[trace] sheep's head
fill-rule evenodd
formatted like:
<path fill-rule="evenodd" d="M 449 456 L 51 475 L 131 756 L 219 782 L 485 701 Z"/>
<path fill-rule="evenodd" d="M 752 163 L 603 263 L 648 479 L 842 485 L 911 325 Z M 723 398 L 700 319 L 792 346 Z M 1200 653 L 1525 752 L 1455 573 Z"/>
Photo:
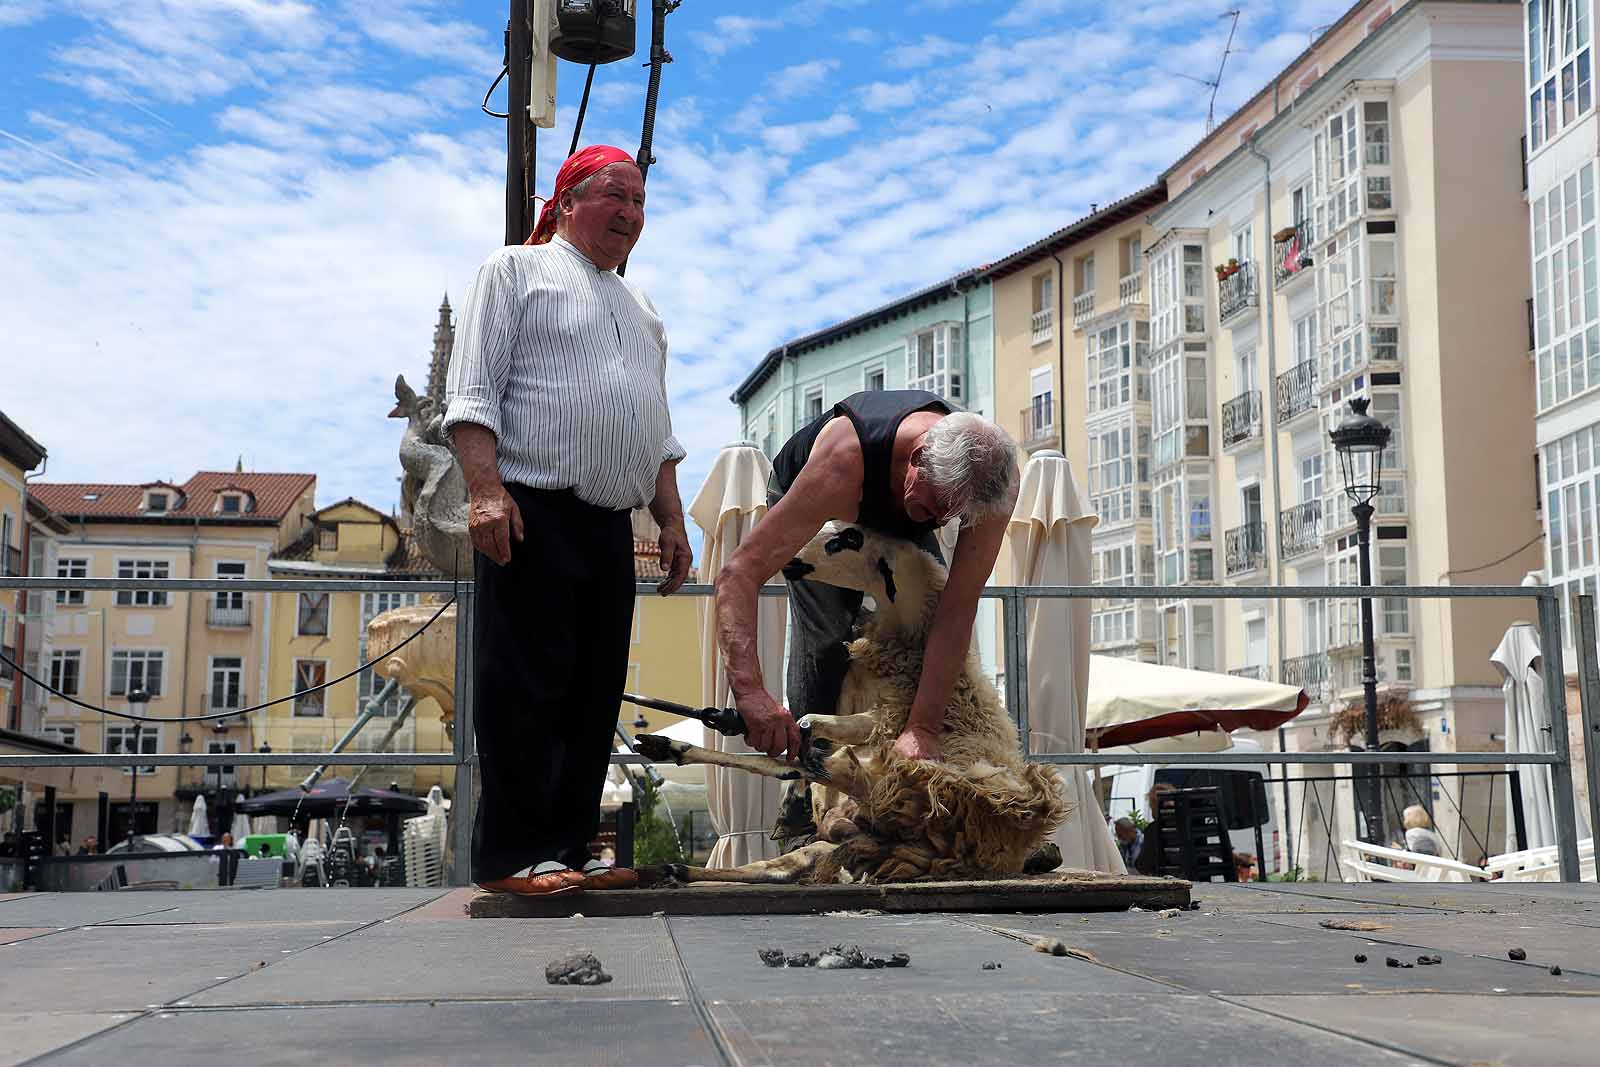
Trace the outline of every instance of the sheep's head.
<path fill-rule="evenodd" d="M 945 568 L 934 557 L 914 543 L 851 524 L 832 522 L 826 524 L 782 571 L 787 579 L 817 581 L 862 592 L 873 598 L 880 618 L 892 618 L 905 629 L 924 626 L 946 578 Z"/>

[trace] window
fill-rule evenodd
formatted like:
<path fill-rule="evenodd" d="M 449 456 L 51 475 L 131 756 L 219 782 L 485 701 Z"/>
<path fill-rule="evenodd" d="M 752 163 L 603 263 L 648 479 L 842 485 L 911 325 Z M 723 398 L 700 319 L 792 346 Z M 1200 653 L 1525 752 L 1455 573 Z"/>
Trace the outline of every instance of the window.
<path fill-rule="evenodd" d="M 81 558 L 58 558 L 56 576 L 60 578 L 79 579 L 88 577 L 89 569 L 89 560 Z M 86 591 L 81 589 L 74 590 L 56 590 L 55 601 L 58 606 L 83 606 L 86 602 Z"/>
<path fill-rule="evenodd" d="M 115 754 L 154 754 L 160 750 L 159 725 L 132 724 L 124 725 L 119 724 L 105 726 L 105 752 Z M 154 774 L 157 769 L 153 766 L 140 766 L 137 772 L 142 775 Z M 123 774 L 133 774 L 132 769 L 124 767 Z"/>
<path fill-rule="evenodd" d="M 1232 258 L 1244 263 L 1250 262 L 1254 246 L 1253 237 L 1253 224 L 1247 224 L 1232 235 Z"/>
<path fill-rule="evenodd" d="M 1377 547 L 1377 570 L 1378 584 L 1384 586 L 1403 586 L 1407 584 L 1407 553 L 1405 544 L 1379 543 Z M 1408 601 L 1402 597 L 1384 597 L 1382 601 L 1382 630 L 1387 635 L 1409 634 Z"/>
<path fill-rule="evenodd" d="M 76 725 L 45 725 L 41 730 L 41 734 L 45 739 L 54 741 L 60 744 L 76 747 L 78 731 Z"/>
<path fill-rule="evenodd" d="M 152 698 L 161 697 L 164 668 L 164 650 L 127 650 L 113 652 L 111 658 L 110 694 L 124 697 L 133 688 L 142 688 Z"/>
<path fill-rule="evenodd" d="M 933 392 L 949 400 L 960 402 L 963 398 L 963 373 L 965 358 L 962 326 L 948 322 L 906 337 L 907 388 Z"/>
<path fill-rule="evenodd" d="M 808 423 L 820 417 L 823 412 L 823 388 L 818 386 L 806 389 L 804 401 L 804 418 Z"/>
<path fill-rule="evenodd" d="M 1313 654 L 1325 652 L 1327 648 L 1327 605 L 1325 600 L 1306 600 L 1301 602 L 1302 623 L 1301 646 L 1304 654 Z"/>
<path fill-rule="evenodd" d="M 219 765 L 206 765 L 205 770 L 206 781 L 223 787 L 232 787 L 235 783 L 235 767 L 229 763 Z M 208 741 L 206 751 L 212 754 L 234 754 L 238 752 L 238 743 L 234 741 Z"/>
<path fill-rule="evenodd" d="M 1135 234 L 1122 241 L 1123 276 L 1128 276 L 1140 273 L 1143 268 L 1142 235 Z"/>
<path fill-rule="evenodd" d="M 327 664 L 325 660 L 298 659 L 294 661 L 294 687 L 297 694 L 309 689 L 325 684 L 327 677 Z M 321 717 L 325 715 L 326 690 L 294 696 L 293 715 L 297 717 Z"/>
<path fill-rule="evenodd" d="M 218 511 L 223 514 L 240 514 L 243 510 L 243 505 L 242 497 L 237 494 L 224 494 L 219 497 Z"/>
<path fill-rule="evenodd" d="M 118 579 L 166 579 L 170 577 L 170 565 L 168 561 L 156 560 L 118 560 Z M 148 590 L 117 590 L 115 602 L 120 606 L 139 606 L 162 607 L 169 605 L 168 592 Z"/>
<path fill-rule="evenodd" d="M 1369 241 L 1368 271 L 1369 297 L 1368 311 L 1371 316 L 1394 317 L 1397 313 L 1397 275 L 1395 243 L 1393 237 L 1371 237 Z"/>
<path fill-rule="evenodd" d="M 1149 323 L 1124 321 L 1105 329 L 1091 332 L 1086 339 L 1086 358 L 1087 410 L 1089 414 L 1103 413 L 1130 402 L 1149 402 Z"/>
<path fill-rule="evenodd" d="M 1534 267 L 1534 334 L 1538 380 L 1538 404 L 1541 412 L 1600 384 L 1600 295 L 1597 290 L 1595 207 L 1595 164 L 1590 161 L 1532 203 L 1532 236 Z"/>
<path fill-rule="evenodd" d="M 1147 425 L 1135 425 L 1132 419 L 1126 419 L 1089 435 L 1089 488 L 1091 509 L 1107 524 L 1130 521 L 1152 515 L 1151 491 L 1148 485 L 1151 435 Z"/>
<path fill-rule="evenodd" d="M 1095 288 L 1095 262 L 1093 254 L 1079 258 L 1078 263 L 1078 285 L 1076 295 L 1094 294 Z"/>
<path fill-rule="evenodd" d="M 1384 101 L 1369 101 L 1363 103 L 1365 164 L 1388 164 L 1390 160 L 1390 143 L 1388 103 Z"/>
<path fill-rule="evenodd" d="M 885 368 L 881 365 L 870 366 L 865 370 L 863 386 L 865 391 L 882 391 L 886 389 L 885 378 Z"/>
<path fill-rule="evenodd" d="M 168 511 L 168 494 L 164 492 L 153 492 L 147 493 L 146 504 L 146 510 L 153 513 L 159 513 Z"/>
<path fill-rule="evenodd" d="M 82 656 L 82 650 L 52 650 L 50 658 L 50 668 L 49 679 L 51 687 L 64 695 L 76 697 L 80 695 Z"/>
<path fill-rule="evenodd" d="M 418 603 L 418 595 L 413 593 L 385 592 L 361 594 L 361 621 L 359 631 L 358 662 L 365 663 L 369 657 L 367 639 L 367 627 L 372 619 L 389 610 Z M 360 674 L 359 697 L 363 711 L 368 702 L 381 691 L 387 680 L 370 667 Z M 382 707 L 382 715 L 394 716 L 409 696 L 403 687 L 398 687 Z M 637 633 L 641 613 L 636 610 L 634 614 L 634 626 Z"/>
<path fill-rule="evenodd" d="M 1306 363 L 1315 359 L 1317 347 L 1317 316 L 1313 312 L 1295 320 L 1293 324 L 1293 351 L 1296 364 Z"/>
<path fill-rule="evenodd" d="M 1320 500 L 1325 491 L 1323 456 L 1322 451 L 1317 451 L 1300 456 L 1298 460 L 1299 488 L 1299 499 L 1302 504 Z"/>
<path fill-rule="evenodd" d="M 1053 407 L 1053 368 L 1047 365 L 1032 369 L 1030 376 L 1030 404 L 1028 416 L 1028 433 L 1031 438 L 1038 438 L 1053 432 L 1055 417 Z"/>
<path fill-rule="evenodd" d="M 303 592 L 298 594 L 298 606 L 296 632 L 297 636 L 327 636 L 329 631 L 329 619 L 331 603 L 330 593 L 325 592 Z"/>
<path fill-rule="evenodd" d="M 1239 351 L 1236 356 L 1236 387 L 1239 395 L 1258 389 L 1257 373 L 1259 364 L 1257 352 L 1253 349 Z"/>
<path fill-rule="evenodd" d="M 1534 151 L 1588 112 L 1593 103 L 1592 66 L 1588 0 L 1526 0 L 1526 13 L 1529 102 L 1529 150 Z"/>
<path fill-rule="evenodd" d="M 1559 599 L 1563 616 L 1562 634 L 1566 646 L 1571 649 L 1573 629 L 1571 613 L 1576 593 L 1596 593 L 1597 563 L 1596 531 L 1600 524 L 1596 509 L 1600 501 L 1600 426 L 1590 426 L 1551 442 L 1543 450 L 1541 466 L 1545 496 L 1544 527 L 1550 582 L 1562 594 Z"/>
<path fill-rule="evenodd" d="M 1036 275 L 1031 279 L 1032 297 L 1032 310 L 1035 315 L 1052 312 L 1054 305 L 1054 278 L 1053 273 L 1047 272 Z"/>
<path fill-rule="evenodd" d="M 319 549 L 323 551 L 338 551 L 338 531 L 336 525 L 320 525 L 318 535 Z"/>
<path fill-rule="evenodd" d="M 210 710 L 217 711 L 242 708 L 242 659 L 238 657 L 212 657 L 210 667 L 210 679 L 209 702 Z"/>
<path fill-rule="evenodd" d="M 762 449 L 769 459 L 775 457 L 777 448 L 776 441 L 777 415 L 776 406 L 772 405 L 767 409 L 765 418 L 766 430 L 763 439 Z"/>
<path fill-rule="evenodd" d="M 246 563 L 231 561 L 218 561 L 215 565 L 215 576 L 220 579 L 243 580 L 246 576 Z M 231 611 L 243 610 L 244 604 L 244 592 L 216 591 L 214 595 L 215 606 L 219 609 Z"/>

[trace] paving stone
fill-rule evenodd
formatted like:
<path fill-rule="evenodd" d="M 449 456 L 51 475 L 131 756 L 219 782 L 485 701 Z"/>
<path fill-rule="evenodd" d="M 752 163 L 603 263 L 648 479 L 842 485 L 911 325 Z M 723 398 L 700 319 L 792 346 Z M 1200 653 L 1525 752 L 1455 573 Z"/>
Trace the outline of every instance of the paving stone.
<path fill-rule="evenodd" d="M 1357 964 L 1352 956 L 1383 935 L 1316 929 L 1300 929 L 1267 916 L 1215 917 L 1190 912 L 1165 920 L 1150 912 L 1090 916 L 1087 924 L 1075 916 L 996 916 L 978 921 L 1042 936 L 1057 937 L 1090 951 L 1103 964 L 1193 991 L 1232 994 L 1431 991 L 1488 993 L 1496 989 L 1529 992 L 1600 991 L 1600 979 L 1585 974 L 1552 978 L 1539 968 L 1452 952 L 1444 946 L 1426 946 L 1444 957 L 1442 966 L 1399 971 L 1382 966 L 1383 953 L 1365 950 L 1375 963 Z M 1389 917 L 1360 916 L 1385 922 Z"/>
<path fill-rule="evenodd" d="M 329 888 L 318 889 L 246 890 L 161 895 L 168 898 L 165 910 L 111 920 L 122 925 L 234 922 L 311 922 L 328 921 L 371 922 L 396 917 L 440 898 L 449 891 L 442 889 Z"/>
<path fill-rule="evenodd" d="M 16 928 L 0 928 L 0 945 L 35 937 L 44 934 L 58 932 L 56 927 L 29 928 L 24 927 Z"/>
<path fill-rule="evenodd" d="M 268 971 L 299 952 L 354 929 L 349 923 L 208 926 L 162 927 L 98 927 L 69 930 L 0 947 L 0 974 L 4 974 L 4 1006 L 11 1011 L 44 1011 L 66 1006 L 85 1011 L 143 1010 L 149 1005 L 181 1000 L 224 979 L 248 973 L 263 963 Z"/>
<path fill-rule="evenodd" d="M 970 1067 L 974 1064 L 1070 1062 L 1111 1064 L 1149 1062 L 1169 1067 L 1303 1063 L 1353 1065 L 1410 1063 L 1410 1059 L 1364 1043 L 1204 997 L 1157 994 L 1096 994 L 1052 992 L 952 992 L 905 998 L 888 990 L 867 995 L 785 997 L 780 999 L 711 1001 L 707 1007 L 737 1063 L 781 1063 L 786 1064 L 913 1063 L 921 1067 Z"/>
<path fill-rule="evenodd" d="M 13 1067 L 135 1017 L 135 1013 L 38 1012 L 8 1013 L 0 1013 L 0 1067 Z"/>
<path fill-rule="evenodd" d="M 441 1003 L 371 1004 L 262 1010 L 182 1011 L 150 1015 L 101 1038 L 91 1040 L 49 1060 L 50 1065 L 159 1064 L 163 1067 L 209 1067 L 241 1056 L 253 1062 L 283 1064 L 380 1063 L 390 1067 L 428 1067 L 459 1062 L 485 1067 L 504 1064 L 567 1067 L 577 1064 L 710 1065 L 721 1061 L 691 1004 L 665 1001 L 585 1003 L 538 1001 L 511 1003 Z"/>
<path fill-rule="evenodd" d="M 647 917 L 555 920 L 448 920 L 382 923 L 193 998 L 198 1006 L 408 1000 L 435 998 L 476 999 L 650 1000 L 686 997 L 681 971 L 662 920 Z M 551 960 L 580 951 L 593 951 L 614 981 L 598 987 L 555 986 L 545 983 L 545 967 Z"/>
<path fill-rule="evenodd" d="M 1393 908 L 1398 907 L 1448 911 L 1485 912 L 1504 909 L 1506 903 L 1501 898 L 1483 892 L 1483 885 L 1476 883 L 1379 883 L 1294 882 L 1290 883 L 1249 883 L 1247 888 L 1252 892 L 1316 898 L 1332 902 L 1359 902 Z M 1195 887 L 1194 895 L 1203 900 L 1207 886 Z"/>
<path fill-rule="evenodd" d="M 1570 971 L 1580 971 L 1600 977 L 1600 929 L 1522 915 L 1433 915 L 1402 912 L 1379 916 L 1360 916 L 1386 928 L 1354 933 L 1358 936 L 1381 944 L 1445 950 L 1505 961 L 1507 948 L 1514 946 L 1526 949 L 1528 962 L 1546 967 L 1555 963 Z M 1318 930 L 1319 917 L 1312 916 L 1277 915 L 1258 917 L 1261 922 L 1308 930 Z"/>
<path fill-rule="evenodd" d="M 669 920 L 678 949 L 699 994 L 706 998 L 774 997 L 820 995 L 854 996 L 873 993 L 916 997 L 942 992 L 1019 990 L 1146 993 L 1159 995 L 1168 991 L 1154 982 L 1116 973 L 1075 958 L 1044 955 L 1027 945 L 946 917 L 901 915 L 857 917 L 803 916 L 743 917 L 674 917 Z M 911 955 L 906 968 L 875 970 L 820 970 L 813 968 L 767 968 L 757 956 L 759 949 L 777 946 L 790 953 L 817 952 L 838 944 L 859 945 L 868 956 L 888 957 L 898 951 Z M 990 972 L 981 969 L 983 961 L 996 961 L 1003 966 Z"/>
<path fill-rule="evenodd" d="M 13 900 L 0 902 L 0 927 L 50 927 L 65 928 L 112 921 L 124 917 L 172 909 L 180 893 L 134 892 L 44 893 L 28 894 Z"/>
<path fill-rule="evenodd" d="M 1249 915 L 1254 914 L 1321 914 L 1325 915 L 1379 913 L 1391 913 L 1400 909 L 1399 905 L 1372 903 L 1354 900 L 1265 891 L 1245 885 L 1223 883 L 1195 885 L 1191 898 L 1200 904 L 1199 911 L 1205 913 Z"/>
<path fill-rule="evenodd" d="M 1596 1060 L 1596 1043 L 1600 1041 L 1600 1023 L 1595 1022 L 1595 1001 L 1589 997 L 1501 996 L 1486 997 L 1443 994 L 1422 994 L 1402 997 L 1262 996 L 1239 998 L 1236 1003 L 1385 1044 L 1431 1059 L 1477 1065 L 1537 1064 L 1541 1067 L 1592 1067 Z"/>

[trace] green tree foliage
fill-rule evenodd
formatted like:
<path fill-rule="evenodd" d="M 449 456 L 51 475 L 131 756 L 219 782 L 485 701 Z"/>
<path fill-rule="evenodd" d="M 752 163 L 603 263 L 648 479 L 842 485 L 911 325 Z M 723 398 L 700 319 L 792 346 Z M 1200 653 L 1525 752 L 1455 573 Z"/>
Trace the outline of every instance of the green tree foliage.
<path fill-rule="evenodd" d="M 669 821 L 659 812 L 660 800 L 657 785 L 642 774 L 633 781 L 636 808 L 634 865 L 638 866 L 685 861 L 681 845 Z"/>

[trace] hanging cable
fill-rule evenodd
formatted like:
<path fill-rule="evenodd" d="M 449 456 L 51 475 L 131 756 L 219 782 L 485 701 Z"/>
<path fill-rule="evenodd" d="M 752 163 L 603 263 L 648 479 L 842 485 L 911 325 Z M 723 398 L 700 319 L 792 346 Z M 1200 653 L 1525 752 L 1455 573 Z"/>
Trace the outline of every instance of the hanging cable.
<path fill-rule="evenodd" d="M 480 105 L 480 109 L 486 114 L 495 118 L 506 119 L 510 117 L 509 112 L 504 114 L 492 111 L 488 106 L 489 99 L 502 80 L 506 78 L 510 69 L 510 39 L 509 28 L 503 33 L 503 64 L 502 69 L 486 92 Z"/>
<path fill-rule="evenodd" d="M 180 723 L 204 721 L 242 716 L 304 696 L 322 691 L 351 678 L 375 665 L 379 659 L 369 660 L 343 675 L 324 683 L 246 708 L 204 715 L 173 717 L 144 716 L 93 705 L 78 699 L 37 678 L 1 651 L 0 662 L 12 667 L 26 680 L 73 705 L 86 710 L 136 722 L 161 723 Z M 457 601 L 453 594 L 434 614 L 414 632 L 379 658 L 385 658 L 409 644 L 435 623 L 450 606 Z"/>

